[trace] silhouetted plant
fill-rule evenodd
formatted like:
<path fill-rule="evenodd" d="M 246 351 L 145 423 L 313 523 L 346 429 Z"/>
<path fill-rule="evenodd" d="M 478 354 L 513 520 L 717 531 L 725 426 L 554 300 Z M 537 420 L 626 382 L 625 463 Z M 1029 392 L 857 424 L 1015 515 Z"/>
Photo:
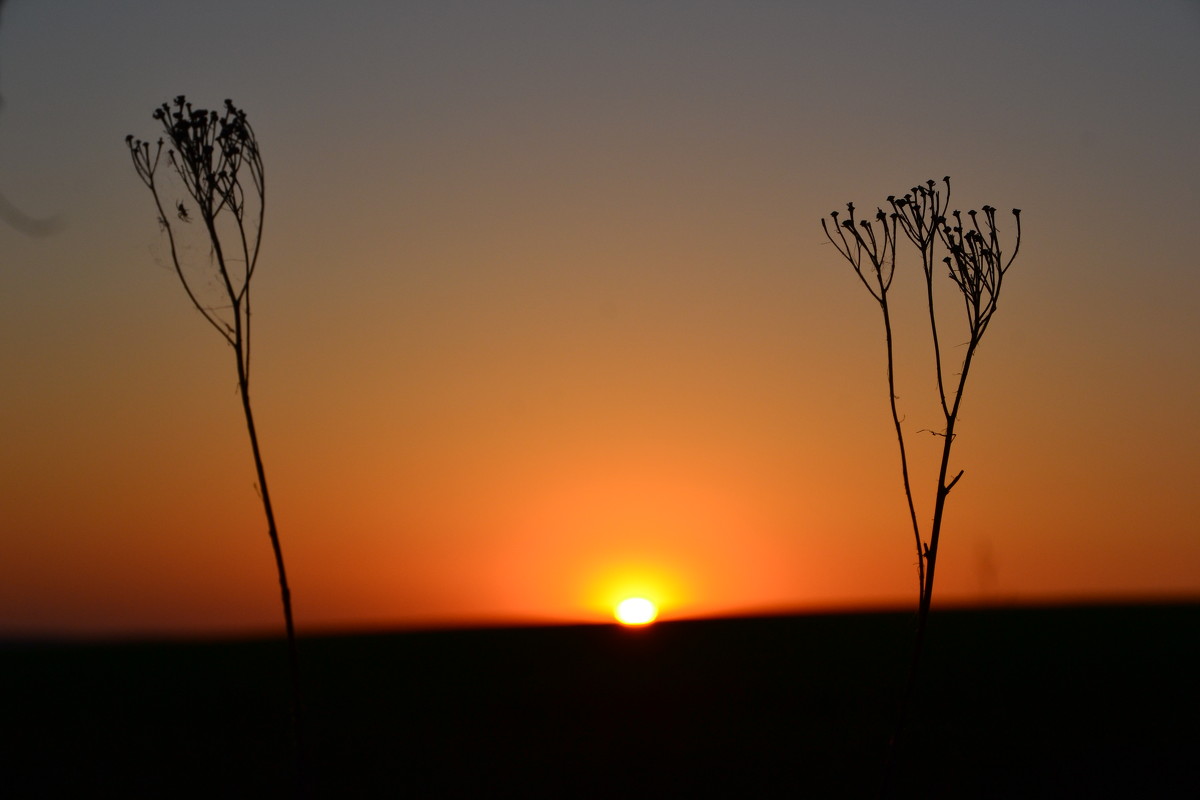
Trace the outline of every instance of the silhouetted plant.
<path fill-rule="evenodd" d="M 300 737 L 300 697 L 297 650 L 289 585 L 250 400 L 251 354 L 251 282 L 258 260 L 262 238 L 265 201 L 264 169 L 259 144 L 244 111 L 226 99 L 223 113 L 195 108 L 182 95 L 155 110 L 152 117 L 161 123 L 165 135 L 154 144 L 127 135 L 126 140 L 135 170 L 153 197 L 160 227 L 166 235 L 174 268 L 192 304 L 234 351 L 238 383 L 257 476 L 257 486 L 264 510 L 280 586 L 289 652 L 295 732 Z M 178 226 L 201 226 L 208 250 L 207 264 L 200 270 L 185 265 Z M 165 143 L 168 169 L 181 181 L 187 196 L 166 198 L 158 177 Z M 215 292 L 212 302 L 202 298 Z"/>
<path fill-rule="evenodd" d="M 960 469 L 950 478 L 950 460 L 964 390 L 977 350 L 996 310 L 1004 276 L 1016 257 L 1021 237 L 1020 209 L 1014 209 L 1015 239 L 1011 253 L 1005 258 L 993 206 L 983 206 L 982 212 L 968 211 L 966 222 L 956 209 L 948 220 L 945 213 L 950 194 L 950 178 L 945 177 L 945 196 L 932 179 L 901 197 L 888 196 L 889 212 L 879 207 L 871 220 L 856 218 L 853 203 L 847 204 L 847 218 L 842 219 L 836 210 L 821 222 L 825 234 L 848 262 L 881 309 L 885 332 L 889 405 L 899 448 L 901 473 L 916 550 L 919 594 L 917 625 L 913 654 L 897 726 L 897 736 L 902 728 L 914 690 L 930 610 L 946 499 L 964 473 Z M 892 310 L 888 297 L 896 267 L 899 231 L 919 251 L 925 280 L 929 325 L 932 335 L 937 397 L 945 425 L 936 435 L 943 439 L 935 488 L 933 514 L 926 540 L 917 516 L 904 430 L 897 406 Z M 957 380 L 947 380 L 936 308 L 934 278 L 939 248 L 948 254 L 940 260 L 961 295 L 965 311 L 967 338 Z"/>

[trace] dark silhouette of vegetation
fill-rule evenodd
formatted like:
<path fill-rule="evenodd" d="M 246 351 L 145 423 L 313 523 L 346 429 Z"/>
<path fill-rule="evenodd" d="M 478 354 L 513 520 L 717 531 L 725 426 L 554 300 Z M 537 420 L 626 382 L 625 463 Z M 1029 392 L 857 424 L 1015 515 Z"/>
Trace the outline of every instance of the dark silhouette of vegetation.
<path fill-rule="evenodd" d="M 932 598 L 946 499 L 963 474 L 961 468 L 951 476 L 950 460 L 964 391 L 978 348 L 996 310 L 1002 282 L 1019 249 L 1021 236 L 1020 209 L 1013 209 L 1015 237 L 1011 253 L 1005 254 L 996 220 L 996 209 L 990 206 L 968 212 L 965 219 L 958 210 L 947 216 L 951 180 L 946 176 L 944 194 L 932 179 L 901 197 L 888 196 L 889 212 L 879 207 L 871 219 L 858 219 L 853 203 L 847 204 L 847 216 L 843 219 L 836 210 L 821 222 L 824 233 L 848 262 L 881 309 L 885 334 L 889 407 L 899 447 L 901 473 L 916 552 L 919 595 L 917 623 L 912 659 L 891 747 L 893 753 L 912 701 Z M 897 405 L 892 309 L 888 298 L 896 267 L 900 233 L 919 251 L 924 276 L 929 324 L 932 338 L 937 397 L 945 427 L 933 433 L 943 440 L 933 500 L 933 516 L 925 539 L 917 514 L 904 429 Z M 944 366 L 943 346 L 935 300 L 935 269 L 945 268 L 964 305 L 967 337 L 959 372 L 950 374 Z"/>
<path fill-rule="evenodd" d="M 258 260 L 262 238 L 265 201 L 264 167 L 258 142 L 244 111 L 226 99 L 223 113 L 195 108 L 182 95 L 155 110 L 152 117 L 161 123 L 165 135 L 154 144 L 127 135 L 126 140 L 135 170 L 154 198 L 160 228 L 166 235 L 174 268 L 192 304 L 233 350 L 240 394 L 257 476 L 257 488 L 262 501 L 279 581 L 288 643 L 295 733 L 300 754 L 301 714 L 298 658 L 289 585 L 250 399 L 251 353 L 251 282 Z M 201 228 L 207 251 L 206 264 L 200 269 L 185 264 L 181 227 L 191 229 Z M 167 189 L 158 178 L 165 144 L 168 174 L 178 177 L 186 194 L 167 198 Z"/>

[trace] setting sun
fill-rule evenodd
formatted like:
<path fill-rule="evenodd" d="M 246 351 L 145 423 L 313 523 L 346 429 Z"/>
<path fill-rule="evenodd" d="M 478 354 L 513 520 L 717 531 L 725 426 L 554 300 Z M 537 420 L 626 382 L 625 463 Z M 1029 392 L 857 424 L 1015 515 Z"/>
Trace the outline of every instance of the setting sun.
<path fill-rule="evenodd" d="M 615 610 L 615 617 L 622 624 L 632 626 L 645 625 L 651 623 L 656 619 L 658 612 L 656 605 L 648 599 L 641 597 L 635 597 L 620 601 Z"/>

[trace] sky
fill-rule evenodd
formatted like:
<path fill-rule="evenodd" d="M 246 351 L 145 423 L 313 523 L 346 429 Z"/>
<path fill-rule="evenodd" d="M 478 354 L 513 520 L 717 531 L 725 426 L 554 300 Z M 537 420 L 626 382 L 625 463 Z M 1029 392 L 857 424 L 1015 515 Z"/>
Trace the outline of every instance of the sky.
<path fill-rule="evenodd" d="M 253 401 L 300 630 L 604 621 L 622 596 L 642 593 L 661 604 L 661 618 L 916 606 L 916 567 L 889 412 L 880 310 L 820 231 L 821 217 L 851 201 L 868 210 L 921 181 L 952 176 L 952 208 L 998 207 L 1004 235 L 1021 207 L 1024 239 L 967 385 L 951 467 L 965 472 L 948 499 L 934 605 L 1182 598 L 1200 596 L 1200 424 L 1200 323 L 1193 307 L 1200 292 L 1200 4 L 1181 0 L 1041 2 L 325 2 L 7 0 L 0 19 L 0 194 L 39 228 L 0 227 L 0 635 L 101 635 L 279 630 L 280 598 L 236 386 L 233 353 L 188 303 L 123 139 L 158 137 L 151 111 L 179 93 L 208 108 L 232 97 L 253 123 L 266 161 L 267 225 L 254 291 Z M 919 519 L 928 526 L 940 429 L 927 327 L 913 255 L 903 252 L 895 291 L 900 407 L 913 456 Z M 963 341 L 956 297 L 940 293 L 945 341 Z"/>

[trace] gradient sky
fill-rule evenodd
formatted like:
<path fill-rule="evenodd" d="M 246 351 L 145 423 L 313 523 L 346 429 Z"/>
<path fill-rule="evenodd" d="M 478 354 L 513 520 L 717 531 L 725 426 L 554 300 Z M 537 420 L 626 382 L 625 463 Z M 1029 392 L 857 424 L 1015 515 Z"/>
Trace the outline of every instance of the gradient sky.
<path fill-rule="evenodd" d="M 916 573 L 886 398 L 882 328 L 876 306 L 821 233 L 820 218 L 849 200 L 867 209 L 925 179 L 953 176 L 953 207 L 1022 207 L 1025 239 L 968 385 L 953 464 L 967 472 L 950 497 L 934 603 L 1196 595 L 1200 589 L 1200 368 L 1200 146 L 1200 4 L 1193 2 L 320 2 L 8 0 L 0 24 L 0 192 L 25 213 L 60 223 L 47 237 L 0 227 L 0 633 L 195 632 L 281 628 L 279 597 L 229 350 L 188 304 L 125 148 L 124 135 L 158 136 L 150 111 L 179 92 L 210 108 L 230 97 L 247 110 L 264 149 L 268 187 L 266 243 L 255 284 L 254 401 L 301 628 L 602 620 L 621 593 L 643 592 L 662 601 L 663 617 L 916 603 Z M 899 395 L 920 468 L 936 447 L 931 365 L 920 305 L 904 305 L 896 334 L 905 353 Z M 935 478 L 926 468 L 916 480 L 924 522 Z"/>

